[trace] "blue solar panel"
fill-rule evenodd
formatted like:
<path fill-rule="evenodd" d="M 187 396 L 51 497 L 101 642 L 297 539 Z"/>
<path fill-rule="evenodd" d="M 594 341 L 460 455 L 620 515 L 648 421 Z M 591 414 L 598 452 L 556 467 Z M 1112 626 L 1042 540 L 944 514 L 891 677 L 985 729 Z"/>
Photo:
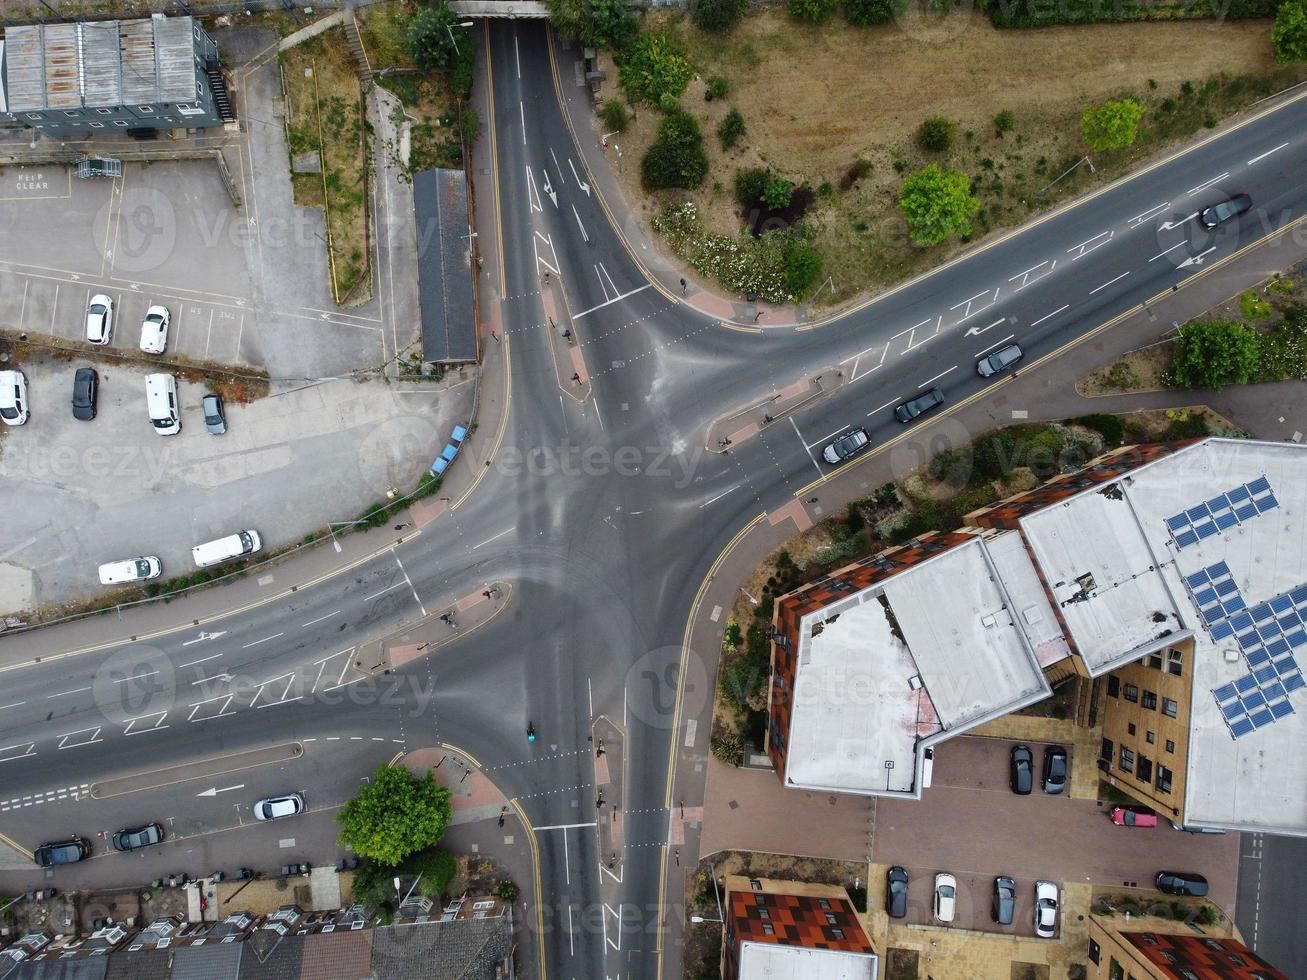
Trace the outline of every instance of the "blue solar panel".
<path fill-rule="evenodd" d="M 1269 603 L 1262 602 L 1250 609 L 1250 612 L 1256 622 L 1260 624 L 1273 618 L 1273 612 L 1270 608 Z"/>
<path fill-rule="evenodd" d="M 1255 731 L 1255 726 L 1246 718 L 1233 723 L 1230 727 L 1233 737 L 1237 738 Z"/>
<path fill-rule="evenodd" d="M 1254 671 L 1253 676 L 1259 684 L 1268 684 L 1274 681 L 1278 677 L 1276 668 L 1273 665 L 1260 668 Z"/>
<path fill-rule="evenodd" d="M 1286 690 L 1290 692 L 1297 690 L 1307 685 L 1307 681 L 1305 681 L 1300 673 L 1289 675 L 1283 679 L 1283 684 Z"/>
<path fill-rule="evenodd" d="M 1289 644 L 1283 637 L 1279 637 L 1266 646 L 1266 652 L 1273 657 L 1277 657 L 1289 652 L 1290 648 Z"/>
<path fill-rule="evenodd" d="M 1257 509 L 1259 513 L 1264 513 L 1278 506 L 1278 500 L 1272 495 L 1256 500 Z"/>
<path fill-rule="evenodd" d="M 1286 700 L 1270 706 L 1270 709 L 1275 719 L 1279 719 L 1294 713 L 1294 709 L 1289 701 Z"/>
<path fill-rule="evenodd" d="M 1166 519 L 1167 526 L 1173 532 L 1187 526 L 1189 522 L 1188 516 L 1181 514 Z"/>
<path fill-rule="evenodd" d="M 1226 562 L 1221 561 L 1209 567 L 1208 571 L 1213 580 L 1230 575 L 1230 570 Z"/>
<path fill-rule="evenodd" d="M 1233 579 L 1226 577 L 1215 584 L 1216 592 L 1223 597 L 1227 597 L 1231 594 L 1237 592 L 1238 588 Z"/>
<path fill-rule="evenodd" d="M 1285 691 L 1283 686 L 1280 682 L 1275 682 L 1265 687 L 1263 691 L 1268 701 L 1273 701 L 1285 696 Z"/>
<path fill-rule="evenodd" d="M 1218 533 L 1216 526 L 1212 521 L 1209 520 L 1199 525 L 1194 526 L 1201 540 L 1212 536 Z"/>
<path fill-rule="evenodd" d="M 1287 639 L 1290 645 L 1295 648 L 1307 643 L 1307 632 L 1300 631 L 1288 636 Z"/>
<path fill-rule="evenodd" d="M 1268 480 L 1264 475 L 1257 478 L 1246 485 L 1249 492 L 1255 495 L 1266 491 L 1270 489 L 1270 485 Z"/>
<path fill-rule="evenodd" d="M 1198 588 L 1204 585 L 1208 582 L 1208 574 L 1206 570 L 1201 570 L 1187 576 L 1186 579 L 1187 584 L 1190 589 Z"/>
<path fill-rule="evenodd" d="M 1247 521 L 1256 516 L 1257 512 L 1256 508 L 1251 502 L 1240 506 L 1235 509 L 1235 513 L 1240 521 Z"/>
<path fill-rule="evenodd" d="M 1209 587 L 1195 593 L 1194 596 L 1195 603 L 1201 607 L 1209 606 L 1217 601 L 1217 594 L 1216 590 Z"/>
<path fill-rule="evenodd" d="M 1250 711 L 1261 707 L 1265 705 L 1266 699 L 1261 691 L 1254 691 L 1243 698 L 1241 703 Z"/>
<path fill-rule="evenodd" d="M 1223 531 L 1235 526 L 1238 522 L 1235 516 L 1231 513 L 1227 512 L 1219 515 L 1215 518 L 1218 529 Z"/>
<path fill-rule="evenodd" d="M 1282 629 L 1277 621 L 1272 620 L 1259 624 L 1258 631 L 1264 641 L 1268 640 L 1279 635 L 1282 631 Z"/>
<path fill-rule="evenodd" d="M 1300 605 L 1307 604 L 1307 584 L 1292 590 L 1290 594 L 1295 603 Z"/>
<path fill-rule="evenodd" d="M 1206 502 L 1206 506 L 1212 511 L 1227 508 L 1229 505 L 1226 495 L 1224 494 L 1211 498 Z"/>
<path fill-rule="evenodd" d="M 1255 688 L 1257 684 L 1254 678 L 1250 675 L 1245 675 L 1235 680 L 1234 685 L 1238 691 L 1245 694 Z"/>
<path fill-rule="evenodd" d="M 1214 690 L 1213 693 L 1219 703 L 1235 697 L 1237 693 L 1234 684 L 1226 684 L 1219 688 Z"/>
<path fill-rule="evenodd" d="M 1246 604 L 1241 596 L 1237 595 L 1223 604 L 1223 608 L 1227 616 L 1231 615 L 1246 608 Z"/>
<path fill-rule="evenodd" d="M 1250 613 L 1245 612 L 1232 618 L 1231 623 L 1236 631 L 1241 632 L 1253 623 L 1253 619 Z"/>
<path fill-rule="evenodd" d="M 1227 638 L 1233 635 L 1233 630 L 1228 622 L 1220 622 L 1213 627 L 1211 631 L 1211 638 L 1215 641 L 1219 641 Z"/>
<path fill-rule="evenodd" d="M 1287 595 L 1280 595 L 1270 600 L 1269 604 L 1272 610 L 1278 614 L 1282 614 L 1292 608 L 1292 599 Z"/>
<path fill-rule="evenodd" d="M 1246 656 L 1250 666 L 1256 668 L 1261 666 L 1270 661 L 1271 657 L 1264 649 L 1258 648 L 1249 651 Z"/>
<path fill-rule="evenodd" d="M 1179 548 L 1183 548 L 1198 542 L 1198 537 L 1193 531 L 1185 531 L 1175 537 L 1176 543 Z"/>
<path fill-rule="evenodd" d="M 1279 617 L 1276 621 L 1282 633 L 1291 631 L 1300 626 L 1301 622 L 1296 612 L 1292 611 L 1289 614 Z"/>
<path fill-rule="evenodd" d="M 1269 709 L 1262 709 L 1249 716 L 1251 721 L 1259 728 L 1263 727 L 1272 723 L 1275 719 Z"/>
<path fill-rule="evenodd" d="M 1235 503 L 1248 499 L 1250 494 L 1246 484 L 1226 493 L 1228 498 Z"/>
<path fill-rule="evenodd" d="M 1199 520 L 1207 517 L 1208 513 L 1205 504 L 1200 504 L 1187 510 L 1186 514 L 1191 521 Z"/>
<path fill-rule="evenodd" d="M 1261 641 L 1255 632 L 1249 632 L 1238 635 L 1237 641 L 1242 649 L 1247 650 L 1257 648 L 1261 646 Z"/>
<path fill-rule="evenodd" d="M 1277 667 L 1280 668 L 1281 674 L 1291 670 L 1295 670 L 1299 669 L 1299 665 L 1294 657 L 1291 656 L 1280 659 L 1277 663 Z"/>
<path fill-rule="evenodd" d="M 1221 710 L 1224 717 L 1227 721 L 1242 716 L 1246 714 L 1246 710 L 1239 701 L 1235 701 L 1223 706 Z"/>

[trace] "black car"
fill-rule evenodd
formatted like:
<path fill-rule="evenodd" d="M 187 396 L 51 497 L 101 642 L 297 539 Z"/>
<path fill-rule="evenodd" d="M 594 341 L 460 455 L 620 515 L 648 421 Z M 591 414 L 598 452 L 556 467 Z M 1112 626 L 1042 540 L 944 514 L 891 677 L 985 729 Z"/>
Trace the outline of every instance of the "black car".
<path fill-rule="evenodd" d="M 220 395 L 212 393 L 204 396 L 202 400 L 202 409 L 207 430 L 211 434 L 219 435 L 225 433 L 227 429 L 222 399 Z"/>
<path fill-rule="evenodd" d="M 905 918 L 907 911 L 909 876 L 905 869 L 899 866 L 894 866 L 889 869 L 887 880 L 886 911 L 891 918 Z"/>
<path fill-rule="evenodd" d="M 1208 892 L 1208 883 L 1205 877 L 1195 873 L 1164 871 L 1158 871 L 1155 881 L 1156 889 L 1167 894 L 1198 897 L 1206 896 Z"/>
<path fill-rule="evenodd" d="M 68 840 L 43 844 L 34 851 L 34 858 L 37 864 L 43 867 L 51 867 L 78 862 L 91 855 L 91 846 L 85 838 L 73 838 Z"/>
<path fill-rule="evenodd" d="M 1051 795 L 1061 794 L 1065 788 L 1068 775 L 1068 758 L 1066 750 L 1060 746 L 1049 746 L 1045 751 L 1043 786 L 1044 792 Z"/>
<path fill-rule="evenodd" d="M 1011 750 L 1010 779 L 1010 786 L 1013 792 L 1020 795 L 1027 795 L 1031 793 L 1033 788 L 1033 755 L 1028 746 L 1018 745 Z"/>
<path fill-rule="evenodd" d="M 895 410 L 895 416 L 900 422 L 907 423 L 912 421 L 941 404 L 946 400 L 941 388 L 936 387 L 915 398 L 899 405 Z"/>
<path fill-rule="evenodd" d="M 994 890 L 991 913 L 994 922 L 1001 925 L 1011 925 L 1014 919 L 1015 901 L 1015 881 L 1009 876 L 997 876 L 994 881 Z"/>
<path fill-rule="evenodd" d="M 1230 199 L 1207 208 L 1200 213 L 1199 220 L 1206 228 L 1214 228 L 1226 221 L 1245 213 L 1251 209 L 1252 203 L 1250 196 L 1245 193 L 1234 194 Z"/>
<path fill-rule="evenodd" d="M 97 413 L 98 375 L 94 368 L 82 367 L 75 372 L 72 402 L 73 416 L 76 420 L 87 421 L 94 419 Z"/>
<path fill-rule="evenodd" d="M 120 851 L 129 851 L 159 843 L 164 838 L 164 829 L 159 823 L 152 823 L 135 829 L 125 829 L 114 834 L 111 838 L 111 843 L 114 849 Z"/>

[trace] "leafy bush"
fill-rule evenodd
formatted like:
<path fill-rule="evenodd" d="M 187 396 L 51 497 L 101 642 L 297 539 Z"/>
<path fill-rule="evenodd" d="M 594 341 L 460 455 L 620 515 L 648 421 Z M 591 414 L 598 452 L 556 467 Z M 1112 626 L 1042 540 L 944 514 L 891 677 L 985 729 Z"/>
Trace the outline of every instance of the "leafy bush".
<path fill-rule="evenodd" d="M 1002 429 L 986 434 L 973 444 L 972 453 L 973 467 L 978 478 L 988 481 L 1006 478 L 1015 467 L 1020 465 L 1018 440 L 1015 434 L 1008 430 Z"/>
<path fill-rule="evenodd" d="M 829 19 L 835 10 L 837 0 L 788 0 L 787 9 L 793 17 L 812 23 L 822 23 Z"/>
<path fill-rule="evenodd" d="M 869 26 L 889 23 L 906 7 L 908 0 L 845 0 L 844 7 L 846 19 L 855 26 Z"/>
<path fill-rule="evenodd" d="M 996 114 L 994 120 L 995 132 L 997 136 L 1001 137 L 1006 133 L 1011 131 L 1015 125 L 1015 114 L 1010 110 L 1002 110 Z"/>
<path fill-rule="evenodd" d="M 1285 64 L 1295 61 L 1307 60 L 1307 5 L 1301 0 L 1291 0 L 1281 4 L 1277 11 L 1271 34 L 1277 63 Z"/>
<path fill-rule="evenodd" d="M 634 38 L 638 31 L 636 16 L 628 0 L 589 0 L 592 25 L 590 39 L 595 46 L 617 50 L 622 48 Z"/>
<path fill-rule="evenodd" d="M 702 147 L 702 137 L 696 120 L 687 112 L 677 109 L 666 116 L 659 125 L 657 138 L 646 153 L 641 163 L 641 176 L 645 184 L 652 188 L 675 188 L 692 189 L 700 186 L 708 169 L 708 159 Z"/>
<path fill-rule="evenodd" d="M 625 104 L 619 98 L 609 98 L 601 106 L 601 118 L 606 132 L 624 132 L 630 122 L 630 116 Z"/>
<path fill-rule="evenodd" d="M 926 247 L 937 244 L 952 236 L 968 236 L 971 231 L 970 219 L 980 208 L 979 202 L 971 195 L 968 177 L 960 171 L 943 169 L 935 164 L 931 164 L 905 179 L 900 190 L 899 206 L 917 246 Z"/>
<path fill-rule="evenodd" d="M 951 148 L 955 139 L 956 125 L 953 121 L 943 117 L 929 117 L 920 124 L 917 134 L 917 142 L 922 149 L 931 152 L 944 152 Z"/>
<path fill-rule="evenodd" d="M 664 235 L 669 248 L 702 274 L 714 277 L 731 292 L 754 293 L 768 303 L 790 302 L 791 296 L 787 289 L 784 262 L 789 235 L 783 232 L 770 232 L 756 239 L 748 235 L 733 237 L 705 233 L 696 205 L 690 201 L 667 208 L 651 220 L 653 229 Z"/>
<path fill-rule="evenodd" d="M 371 783 L 363 785 L 335 816 L 342 827 L 340 842 L 362 856 L 394 867 L 412 854 L 432 846 L 440 840 L 452 815 L 449 790 L 436 784 L 429 771 L 421 778 L 398 766 L 383 765 L 376 772 Z"/>
<path fill-rule="evenodd" d="M 693 74 L 693 70 L 685 50 L 678 41 L 663 33 L 652 33 L 639 36 L 621 52 L 619 62 L 619 82 L 631 101 L 657 107 L 663 95 L 679 97 L 685 90 Z"/>
<path fill-rule="evenodd" d="M 1104 102 L 1101 106 L 1085 108 L 1081 121 L 1081 134 L 1086 143 L 1096 152 L 1127 147 L 1135 142 L 1138 132 L 1138 123 L 1144 112 L 1144 105 L 1131 98 Z"/>
<path fill-rule="evenodd" d="M 769 673 L 769 663 L 766 657 L 745 654 L 729 661 L 723 666 L 719 686 L 720 693 L 724 700 L 738 709 L 743 709 L 762 692 L 763 685 Z"/>
<path fill-rule="evenodd" d="M 722 32 L 729 30 L 739 22 L 747 9 L 747 0 L 690 0 L 690 16 L 695 25 L 704 30 Z"/>
<path fill-rule="evenodd" d="M 453 42 L 463 31 L 458 27 L 459 17 L 442 1 L 419 9 L 409 21 L 406 31 L 405 42 L 409 55 L 418 66 L 424 70 L 446 69 L 453 65 L 459 46 Z M 467 42 L 469 49 L 473 46 Z"/>
<path fill-rule="evenodd" d="M 743 116 L 735 109 L 731 109 L 722 120 L 717 129 L 717 134 L 723 149 L 732 149 L 746 132 L 746 126 Z"/>
<path fill-rule="evenodd" d="M 768 184 L 769 176 L 767 169 L 760 167 L 738 169 L 735 174 L 734 185 L 735 198 L 742 206 L 749 207 L 759 203 Z"/>
<path fill-rule="evenodd" d="M 1259 337 L 1260 342 L 1257 375 L 1258 381 L 1272 381 L 1307 378 L 1307 311 L 1293 311 L 1285 322 L 1277 326 L 1268 333 Z"/>
<path fill-rule="evenodd" d="M 457 862 L 455 856 L 450 852 L 432 848 L 414 854 L 403 862 L 404 873 L 422 876 L 418 884 L 418 891 L 423 895 L 434 900 L 441 898 L 444 892 L 457 873 Z"/>
<path fill-rule="evenodd" d="M 744 745 L 739 733 L 722 729 L 713 732 L 710 741 L 710 750 L 715 758 L 727 765 L 738 767 L 744 764 Z"/>
<path fill-rule="evenodd" d="M 729 93 L 730 85 L 729 80 L 722 76 L 712 76 L 706 81 L 705 94 L 706 100 L 710 101 L 723 98 Z"/>
<path fill-rule="evenodd" d="M 1201 414 L 1191 414 L 1185 413 L 1182 417 L 1175 419 L 1163 435 L 1163 441 L 1178 441 L 1205 437 L 1210 434 L 1206 419 Z"/>
<path fill-rule="evenodd" d="M 1269 302 L 1252 291 L 1247 291 L 1240 295 L 1240 311 L 1245 320 L 1255 320 L 1267 318 L 1272 314 L 1272 308 Z"/>
<path fill-rule="evenodd" d="M 728 622 L 724 632 L 723 641 L 723 651 L 726 653 L 733 653 L 738 649 L 741 643 L 743 634 L 739 623 L 731 617 Z"/>
<path fill-rule="evenodd" d="M 1160 3 L 1147 0 L 1115 0 L 1111 3 L 1104 3 L 1100 0 L 1021 0 L 1021 2 L 990 2 L 984 6 L 996 27 L 1034 27 L 1064 24 L 1205 18 L 1237 19 L 1268 18 L 1275 14 L 1278 0 L 1197 0 L 1183 3 Z"/>
<path fill-rule="evenodd" d="M 791 244 L 785 255 L 785 263 L 786 285 L 791 295 L 797 298 L 805 297 L 809 291 L 821 278 L 823 263 L 821 255 L 807 243 L 795 240 Z"/>
<path fill-rule="evenodd" d="M 771 178 L 767 183 L 761 196 L 762 203 L 772 210 L 777 212 L 789 206 L 794 186 L 792 182 L 779 178 Z"/>
<path fill-rule="evenodd" d="M 512 880 L 505 880 L 498 885 L 496 889 L 496 895 L 502 901 L 511 905 L 516 901 L 520 894 L 520 889 Z"/>
<path fill-rule="evenodd" d="M 1113 448 L 1123 444 L 1125 435 L 1125 426 L 1121 419 L 1114 415 L 1098 413 L 1072 419 L 1075 424 L 1097 431 L 1103 436 L 1105 448 Z"/>
<path fill-rule="evenodd" d="M 564 39 L 570 42 L 591 43 L 593 36 L 593 20 L 587 0 L 545 0 L 551 25 Z"/>
<path fill-rule="evenodd" d="M 1171 372 L 1176 386 L 1190 388 L 1208 388 L 1218 391 L 1225 385 L 1246 383 L 1252 379 L 1258 369 L 1259 351 L 1259 337 L 1250 327 L 1232 320 L 1193 321 L 1181 327 L 1176 336 Z"/>
<path fill-rule="evenodd" d="M 934 456 L 929 465 L 929 472 L 932 478 L 956 487 L 964 486 L 971 477 L 972 465 L 970 454 L 953 450 L 945 450 Z"/>

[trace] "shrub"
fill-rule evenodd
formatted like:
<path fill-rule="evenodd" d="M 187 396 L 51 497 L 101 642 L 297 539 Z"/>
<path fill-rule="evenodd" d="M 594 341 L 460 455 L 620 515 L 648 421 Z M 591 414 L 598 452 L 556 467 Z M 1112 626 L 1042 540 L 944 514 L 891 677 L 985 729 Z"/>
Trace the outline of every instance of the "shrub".
<path fill-rule="evenodd" d="M 744 745 L 739 733 L 722 729 L 713 732 L 710 741 L 710 750 L 715 758 L 727 765 L 738 767 L 744 764 Z"/>
<path fill-rule="evenodd" d="M 739 647 L 743 636 L 740 625 L 732 617 L 728 622 L 724 632 L 723 641 L 723 651 L 727 653 L 734 653 Z"/>
<path fill-rule="evenodd" d="M 1163 441 L 1178 441 L 1206 437 L 1209 433 L 1209 429 L 1206 419 L 1200 414 L 1187 414 L 1180 418 L 1174 420 L 1163 435 Z"/>
<path fill-rule="evenodd" d="M 951 450 L 945 450 L 934 456 L 929 465 L 929 474 L 935 479 L 956 487 L 964 486 L 970 478 L 972 467 L 970 454 Z"/>
<path fill-rule="evenodd" d="M 1301 0 L 1292 0 L 1279 5 L 1271 33 L 1277 63 L 1284 64 L 1294 61 L 1307 60 L 1307 5 Z"/>
<path fill-rule="evenodd" d="M 730 87 L 729 80 L 722 76 L 712 76 L 707 81 L 705 89 L 705 96 L 706 100 L 710 101 L 723 98 L 729 93 Z"/>
<path fill-rule="evenodd" d="M 1240 311 L 1245 320 L 1255 320 L 1267 318 L 1271 315 L 1272 311 L 1270 303 L 1253 291 L 1247 291 L 1240 295 Z"/>
<path fill-rule="evenodd" d="M 690 0 L 690 16 L 695 25 L 704 30 L 722 32 L 729 30 L 739 22 L 747 9 L 747 0 Z"/>
<path fill-rule="evenodd" d="M 821 255 L 804 241 L 793 241 L 786 253 L 785 260 L 786 286 L 796 299 L 804 298 L 821 277 L 823 265 Z"/>
<path fill-rule="evenodd" d="M 457 15 L 442 1 L 436 4 L 422 8 L 411 18 L 406 29 L 405 42 L 409 55 L 418 66 L 425 70 L 444 69 L 452 67 L 460 47 L 452 41 L 462 32 Z M 470 51 L 472 45 L 466 44 Z"/>
<path fill-rule="evenodd" d="M 1177 387 L 1208 388 L 1218 391 L 1226 384 L 1243 384 L 1252 379 L 1258 367 L 1259 345 L 1257 334 L 1250 327 L 1232 320 L 1193 321 L 1181 327 L 1176 336 L 1171 373 Z"/>
<path fill-rule="evenodd" d="M 455 856 L 446 850 L 428 849 L 411 856 L 404 861 L 403 869 L 407 874 L 422 875 L 417 890 L 428 898 L 439 899 L 457 873 L 457 862 Z"/>
<path fill-rule="evenodd" d="M 1007 430 L 997 430 L 984 436 L 973 444 L 972 458 L 974 471 L 979 478 L 989 481 L 1006 478 L 1019 463 L 1018 455 L 1019 447 L 1016 435 Z"/>
<path fill-rule="evenodd" d="M 723 119 L 716 130 L 723 149 L 732 149 L 746 132 L 746 126 L 743 116 L 735 109 L 731 109 Z"/>
<path fill-rule="evenodd" d="M 836 7 L 836 0 L 788 0 L 787 9 L 793 17 L 812 23 L 822 23 L 829 19 Z"/>
<path fill-rule="evenodd" d="M 761 196 L 762 203 L 766 205 L 770 210 L 777 211 L 782 210 L 789 206 L 794 186 L 792 182 L 779 178 L 773 178 L 768 181 Z"/>
<path fill-rule="evenodd" d="M 869 26 L 888 23 L 906 7 L 908 0 L 845 0 L 844 7 L 845 15 L 849 22 L 857 26 Z"/>
<path fill-rule="evenodd" d="M 512 880 L 505 880 L 499 884 L 496 890 L 496 895 L 501 900 L 511 905 L 516 901 L 520 894 L 520 889 Z"/>
<path fill-rule="evenodd" d="M 645 184 L 652 188 L 675 188 L 692 189 L 700 186 L 708 169 L 708 159 L 702 147 L 702 138 L 697 122 L 688 112 L 678 109 L 666 115 L 659 125 L 657 138 L 646 153 L 641 163 L 641 176 Z"/>
<path fill-rule="evenodd" d="M 979 209 L 979 202 L 971 195 L 969 182 L 965 174 L 959 171 L 942 169 L 935 164 L 931 164 L 905 179 L 900 192 L 899 205 L 917 246 L 926 247 L 939 243 L 951 236 L 965 236 L 971 233 L 970 219 Z"/>
<path fill-rule="evenodd" d="M 608 98 L 601 107 L 601 117 L 605 131 L 621 133 L 625 131 L 630 121 L 630 116 L 625 104 L 618 98 Z"/>
<path fill-rule="evenodd" d="M 1101 106 L 1085 108 L 1081 120 L 1081 131 L 1083 139 L 1095 152 L 1127 147 L 1136 141 L 1138 130 L 1138 123 L 1144 112 L 1144 105 L 1131 98 L 1105 102 Z"/>
<path fill-rule="evenodd" d="M 657 107 L 664 95 L 679 97 L 684 91 L 694 71 L 683 47 L 669 35 L 661 33 L 651 33 L 639 36 L 621 52 L 619 62 L 619 82 L 631 101 Z"/>
<path fill-rule="evenodd" d="M 759 167 L 737 169 L 734 181 L 734 192 L 736 200 L 745 207 L 750 207 L 760 202 L 769 180 L 769 173 L 765 168 Z"/>
<path fill-rule="evenodd" d="M 955 139 L 956 125 L 953 121 L 943 117 L 929 117 L 920 124 L 917 134 L 917 142 L 922 149 L 931 152 L 944 152 L 951 148 Z"/>
<path fill-rule="evenodd" d="M 1009 132 L 1014 128 L 1015 122 L 1015 114 L 1010 110 L 1002 110 L 995 115 L 994 122 L 995 132 L 997 136 L 1001 138 L 1005 133 Z"/>
<path fill-rule="evenodd" d="M 591 42 L 596 46 L 616 50 L 621 49 L 635 37 L 638 31 L 636 16 L 630 5 L 629 0 L 589 0 L 591 17 Z"/>
<path fill-rule="evenodd" d="M 1123 444 L 1125 435 L 1125 426 L 1121 419 L 1114 415 L 1097 413 L 1073 419 L 1073 423 L 1093 430 L 1102 434 L 1105 448 L 1113 448 Z"/>

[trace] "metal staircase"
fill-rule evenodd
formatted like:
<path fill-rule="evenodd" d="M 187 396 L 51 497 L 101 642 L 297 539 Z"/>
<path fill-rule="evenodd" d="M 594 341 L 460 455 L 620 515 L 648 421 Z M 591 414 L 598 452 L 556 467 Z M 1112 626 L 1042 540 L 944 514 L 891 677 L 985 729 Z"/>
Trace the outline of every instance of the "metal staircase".
<path fill-rule="evenodd" d="M 373 80 L 374 74 L 363 46 L 354 10 L 351 6 L 346 10 L 343 24 L 345 33 L 356 69 L 356 74 L 361 84 L 365 86 Z"/>
<path fill-rule="evenodd" d="M 233 122 L 236 117 L 230 99 L 225 80 L 220 70 L 215 66 L 206 66 L 206 72 L 216 108 L 223 122 Z"/>

